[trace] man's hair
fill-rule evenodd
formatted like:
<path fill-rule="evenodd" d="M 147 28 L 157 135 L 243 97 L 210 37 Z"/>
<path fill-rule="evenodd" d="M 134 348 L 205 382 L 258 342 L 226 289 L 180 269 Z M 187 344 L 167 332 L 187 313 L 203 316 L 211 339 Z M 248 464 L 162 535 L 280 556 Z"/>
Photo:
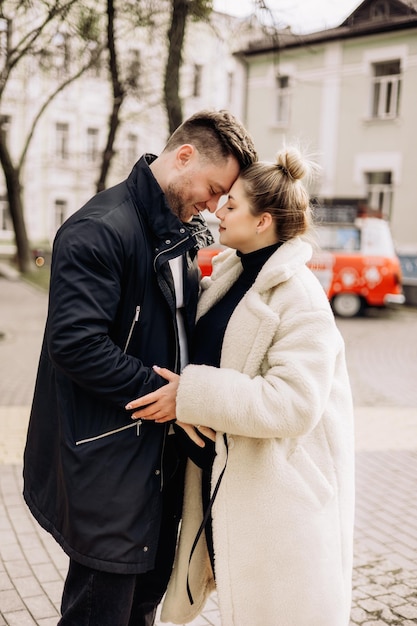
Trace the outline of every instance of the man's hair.
<path fill-rule="evenodd" d="M 174 132 L 168 140 L 163 151 L 171 151 L 184 144 L 193 144 L 205 160 L 213 162 L 232 156 L 237 160 L 241 170 L 259 159 L 252 139 L 240 121 L 227 110 L 214 111 L 204 110 L 193 115 L 182 123 Z"/>

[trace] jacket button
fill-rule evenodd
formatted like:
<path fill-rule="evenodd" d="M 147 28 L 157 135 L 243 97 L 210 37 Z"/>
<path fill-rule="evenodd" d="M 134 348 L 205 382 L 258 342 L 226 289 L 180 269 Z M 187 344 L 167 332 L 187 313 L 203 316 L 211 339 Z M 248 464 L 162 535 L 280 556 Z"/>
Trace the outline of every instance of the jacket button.
<path fill-rule="evenodd" d="M 155 471 L 155 475 L 158 475 L 156 476 L 160 475 L 160 469 L 156 469 Z"/>
<path fill-rule="evenodd" d="M 144 546 L 143 551 L 143 552 L 147 552 L 149 550 L 148 546 Z"/>
<path fill-rule="evenodd" d="M 165 244 L 169 245 L 170 243 L 171 245 L 171 240 L 169 239 L 168 238 L 165 242 Z"/>
<path fill-rule="evenodd" d="M 185 228 L 181 228 L 180 231 L 181 234 L 184 234 L 185 232 Z"/>

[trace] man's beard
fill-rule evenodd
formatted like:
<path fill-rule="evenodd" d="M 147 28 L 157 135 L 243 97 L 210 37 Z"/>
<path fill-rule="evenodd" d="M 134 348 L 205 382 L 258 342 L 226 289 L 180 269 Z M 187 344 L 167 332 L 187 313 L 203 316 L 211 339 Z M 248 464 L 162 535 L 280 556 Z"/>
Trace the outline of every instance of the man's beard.
<path fill-rule="evenodd" d="M 170 184 L 165 192 L 165 196 L 172 211 L 182 222 L 189 222 L 193 216 L 187 213 L 186 209 L 184 205 L 184 199 L 181 193 L 175 186 L 176 185 Z"/>

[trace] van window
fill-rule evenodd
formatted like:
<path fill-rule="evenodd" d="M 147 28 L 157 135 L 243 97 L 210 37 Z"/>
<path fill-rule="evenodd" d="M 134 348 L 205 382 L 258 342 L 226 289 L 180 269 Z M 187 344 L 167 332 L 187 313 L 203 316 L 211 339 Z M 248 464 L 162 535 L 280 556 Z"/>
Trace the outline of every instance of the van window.
<path fill-rule="evenodd" d="M 318 239 L 320 247 L 324 250 L 331 251 L 359 251 L 361 247 L 361 232 L 359 229 L 352 225 L 343 226 L 339 224 L 319 226 L 318 225 L 317 230 Z"/>

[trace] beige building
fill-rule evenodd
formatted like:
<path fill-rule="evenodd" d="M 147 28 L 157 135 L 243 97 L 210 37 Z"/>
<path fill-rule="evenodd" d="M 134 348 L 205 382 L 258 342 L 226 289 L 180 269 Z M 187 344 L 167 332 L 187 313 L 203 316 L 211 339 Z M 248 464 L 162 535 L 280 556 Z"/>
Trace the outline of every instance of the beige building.
<path fill-rule="evenodd" d="M 313 191 L 322 203 L 337 205 L 365 203 L 389 221 L 397 250 L 417 252 L 416 150 L 417 142 L 417 0 L 365 0 L 339 27 L 298 37 L 287 30 L 249 45 L 238 55 L 247 72 L 245 121 L 256 142 L 261 158 L 272 159 L 284 142 L 299 144 L 318 160 L 322 168 L 320 180 Z"/>

